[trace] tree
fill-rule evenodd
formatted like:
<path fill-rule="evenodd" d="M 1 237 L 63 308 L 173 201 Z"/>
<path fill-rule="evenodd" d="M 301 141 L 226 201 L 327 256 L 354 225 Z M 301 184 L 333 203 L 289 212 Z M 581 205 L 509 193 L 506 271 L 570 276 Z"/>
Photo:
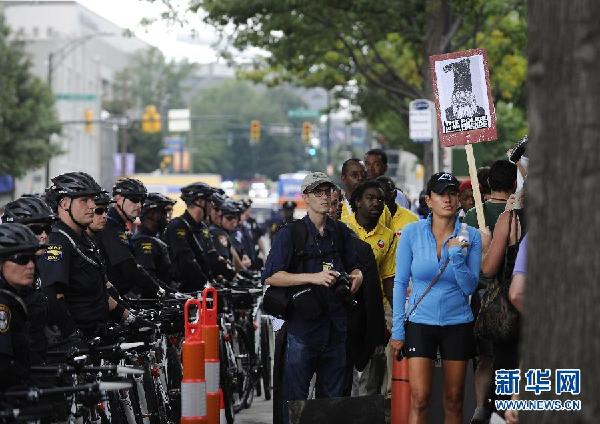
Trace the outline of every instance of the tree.
<path fill-rule="evenodd" d="M 24 175 L 26 171 L 43 165 L 54 155 L 59 154 L 59 149 L 49 143 L 49 137 L 55 133 L 59 133 L 61 128 L 56 116 L 54 108 L 54 98 L 50 89 L 30 72 L 31 64 L 27 58 L 21 43 L 10 38 L 10 30 L 6 24 L 4 17 L 0 14 L 0 174 L 7 174 L 17 177 Z"/>
<path fill-rule="evenodd" d="M 270 89 L 257 87 L 247 81 L 231 80 L 200 92 L 195 98 L 192 104 L 192 115 L 199 117 L 199 121 L 194 122 L 192 134 L 193 164 L 194 171 L 218 173 L 229 179 L 250 178 L 257 174 L 266 175 L 274 180 L 281 173 L 304 169 L 307 165 L 303 145 L 300 141 L 299 129 L 290 134 L 271 134 L 270 127 L 275 124 L 289 126 L 287 110 L 305 106 L 302 100 L 285 88 Z M 249 130 L 250 122 L 255 119 L 261 121 L 261 133 L 260 142 L 256 145 L 249 145 Z M 314 165 L 316 170 L 321 166 Z"/>
<path fill-rule="evenodd" d="M 499 113 L 513 108 L 522 109 L 524 102 L 523 86 L 526 68 L 524 53 L 526 41 L 525 0 L 357 0 L 341 2 L 337 0 L 291 0 L 275 2 L 268 0 L 245 2 L 206 0 L 195 4 L 208 12 L 206 21 L 228 34 L 234 29 L 231 38 L 233 48 L 242 49 L 252 46 L 267 50 L 271 54 L 257 63 L 255 68 L 248 76 L 275 84 L 286 80 L 306 85 L 330 88 L 341 86 L 347 88 L 339 93 L 357 105 L 370 124 L 392 143 L 404 147 L 409 143 L 406 131 L 408 104 L 413 98 L 432 98 L 428 61 L 429 55 L 476 47 L 488 48 L 495 100 L 511 106 L 507 109 L 498 104 L 499 119 L 505 118 Z M 526 128 L 518 128 L 517 133 L 507 134 L 509 144 L 525 132 Z M 479 150 L 490 148 L 486 145 Z"/>
<path fill-rule="evenodd" d="M 524 368 L 552 369 L 553 375 L 558 368 L 581 369 L 581 395 L 560 398 L 582 400 L 582 410 L 578 412 L 537 412 L 521 413 L 524 423 L 596 423 L 600 414 L 600 404 L 595 389 L 600 373 L 597 361 L 600 348 L 598 333 L 600 289 L 597 282 L 600 271 L 600 251 L 597 237 L 600 175 L 598 169 L 600 126 L 597 115 L 600 108 L 600 75 L 597 70 L 597 51 L 600 44 L 600 35 L 596 29 L 600 13 L 600 3 L 593 0 L 584 0 L 574 3 L 552 0 L 542 2 L 531 0 L 529 4 L 529 40 L 528 111 L 530 127 L 530 164 L 527 204 L 529 220 L 529 237 L 526 309 L 522 351 Z M 550 392 L 546 398 L 559 397 Z"/>
<path fill-rule="evenodd" d="M 159 112 L 164 124 L 169 109 L 178 108 L 183 108 L 187 107 L 183 94 L 183 82 L 195 71 L 195 65 L 184 61 L 179 62 L 166 60 L 163 54 L 155 47 L 136 53 L 132 59 L 131 64 L 116 75 L 115 80 L 115 98 L 104 103 L 103 107 L 111 113 L 119 115 L 128 112 L 132 118 L 148 105 L 154 104 Z M 159 167 L 160 161 L 159 151 L 163 146 L 163 137 L 166 133 L 166 127 L 160 133 L 152 134 L 146 134 L 141 131 L 139 122 L 129 128 L 129 151 L 136 153 L 136 168 L 138 172 L 150 172 L 155 170 Z M 137 110 L 136 114 L 130 110 Z"/>

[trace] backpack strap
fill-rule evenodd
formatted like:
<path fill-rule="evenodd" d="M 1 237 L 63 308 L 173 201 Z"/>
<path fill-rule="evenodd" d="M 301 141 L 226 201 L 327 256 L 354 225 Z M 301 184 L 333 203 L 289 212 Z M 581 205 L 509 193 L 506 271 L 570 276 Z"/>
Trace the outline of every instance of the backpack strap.
<path fill-rule="evenodd" d="M 293 251 L 292 260 L 290 267 L 290 272 L 299 273 L 303 271 L 303 267 L 307 256 L 306 248 L 306 244 L 308 237 L 308 230 L 302 219 L 298 219 L 288 224 L 290 227 L 292 238 Z"/>

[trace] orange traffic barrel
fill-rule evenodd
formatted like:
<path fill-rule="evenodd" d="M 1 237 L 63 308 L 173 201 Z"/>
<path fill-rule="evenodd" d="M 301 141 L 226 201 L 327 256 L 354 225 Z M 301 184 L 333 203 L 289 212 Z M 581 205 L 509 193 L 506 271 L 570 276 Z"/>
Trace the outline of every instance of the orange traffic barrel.
<path fill-rule="evenodd" d="M 391 409 L 391 424 L 407 424 L 408 422 L 410 409 L 410 399 L 411 399 L 408 368 L 408 358 L 401 353 L 393 360 L 392 375 L 392 386 Z"/>
<path fill-rule="evenodd" d="M 184 318 L 185 336 L 182 347 L 183 365 L 183 374 L 181 386 L 181 424 L 208 424 L 204 355 L 205 357 L 205 344 L 202 338 L 202 332 L 200 327 L 202 306 L 198 299 L 188 299 L 184 306 Z M 193 322 L 189 322 L 189 309 L 193 304 L 197 310 L 197 319 Z"/>
<path fill-rule="evenodd" d="M 219 329 L 217 323 L 217 290 L 213 287 L 207 287 L 203 290 L 202 301 L 202 337 L 206 344 L 205 357 L 205 369 L 207 392 L 207 412 L 209 424 L 219 424 L 220 398 L 219 392 L 220 382 L 220 367 L 219 344 Z"/>

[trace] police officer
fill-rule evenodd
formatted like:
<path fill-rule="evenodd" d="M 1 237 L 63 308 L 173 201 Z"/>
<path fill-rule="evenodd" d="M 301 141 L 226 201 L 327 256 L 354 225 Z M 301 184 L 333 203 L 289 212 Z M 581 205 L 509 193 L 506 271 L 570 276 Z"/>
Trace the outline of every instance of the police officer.
<path fill-rule="evenodd" d="M 30 319 L 27 306 L 23 296 L 24 289 L 30 288 L 33 284 L 35 276 L 35 268 L 36 252 L 45 247 L 25 225 L 11 223 L 9 224 L 0 224 L 0 376 L 0 391 L 4 391 L 7 387 L 26 381 L 28 377 L 28 368 L 33 363 L 30 350 L 31 346 Z"/>
<path fill-rule="evenodd" d="M 43 289 L 47 294 L 49 305 L 49 320 L 59 328 L 62 337 L 71 336 L 77 329 L 87 336 L 92 336 L 109 321 L 109 309 L 114 320 L 123 320 L 128 318 L 129 312 L 112 301 L 109 308 L 109 297 L 106 291 L 106 278 L 99 252 L 85 231 L 93 219 L 95 204 L 94 197 L 103 191 L 91 176 L 83 172 L 73 172 L 60 175 L 52 179 L 52 185 L 46 190 L 46 195 L 57 208 L 58 221 L 53 224 L 46 253 L 39 262 L 39 271 Z"/>
<path fill-rule="evenodd" d="M 291 223 L 294 219 L 294 213 L 298 203 L 289 200 L 284 202 L 282 206 L 280 211 L 280 215 L 270 220 L 268 225 L 269 235 L 272 241 L 273 237 L 278 230 L 286 224 Z"/>
<path fill-rule="evenodd" d="M 56 216 L 47 204 L 40 197 L 24 196 L 6 204 L 2 222 L 13 223 L 19 223 L 27 226 L 34 234 L 41 244 L 47 244 L 51 228 L 51 224 L 56 220 Z M 36 364 L 44 362 L 47 345 L 45 330 L 48 312 L 48 301 L 45 293 L 41 290 L 39 277 L 36 273 L 33 285 L 20 288 L 20 294 L 27 308 L 30 326 L 29 330 L 32 342 L 31 347 L 31 363 Z M 36 265 L 41 257 L 36 256 Z"/>
<path fill-rule="evenodd" d="M 2 217 L 2 222 L 8 223 L 12 222 L 21 223 L 27 226 L 36 236 L 41 243 L 47 243 L 52 223 L 57 217 L 47 204 L 40 197 L 28 196 L 24 196 L 6 204 L 4 209 L 4 213 Z"/>
<path fill-rule="evenodd" d="M 234 234 L 239 222 L 240 207 L 235 201 L 227 200 L 220 204 L 221 217 L 220 217 L 221 225 L 211 225 L 210 230 L 217 252 L 223 257 L 231 261 L 237 271 L 244 270 L 251 265 L 250 259 L 244 252 L 243 246 L 240 240 L 235 239 Z"/>
<path fill-rule="evenodd" d="M 186 210 L 184 214 L 171 220 L 165 232 L 165 237 L 169 250 L 169 254 L 174 267 L 178 273 L 178 278 L 182 283 L 179 291 L 186 292 L 201 290 L 211 275 L 209 263 L 207 257 L 210 253 L 215 254 L 213 245 L 206 243 L 204 233 L 208 234 L 208 230 L 203 222 L 207 208 L 207 200 L 214 192 L 212 188 L 205 183 L 197 182 L 181 188 L 181 198 L 186 204 Z"/>
<path fill-rule="evenodd" d="M 125 178 L 117 181 L 113 188 L 114 206 L 109 209 L 106 226 L 98 235 L 99 243 L 108 260 L 107 264 L 108 278 L 121 295 L 140 296 L 144 298 L 155 298 L 165 291 L 159 286 L 162 284 L 145 271 L 135 260 L 130 243 L 130 233 L 127 227 L 127 223 L 132 224 L 136 218 L 140 216 L 142 206 L 147 194 L 145 186 L 138 180 L 130 178 Z"/>
<path fill-rule="evenodd" d="M 167 224 L 168 214 L 167 208 L 174 205 L 175 201 L 159 193 L 149 193 L 142 208 L 141 217 L 141 223 L 140 227 L 132 239 L 133 251 L 136 261 L 149 273 L 160 280 L 166 283 L 170 283 L 173 279 L 172 272 L 172 267 L 168 252 L 168 248 L 165 242 L 159 238 L 166 228 Z"/>
<path fill-rule="evenodd" d="M 251 268 L 257 270 L 261 269 L 263 264 L 262 260 L 258 257 L 259 249 L 259 244 L 260 238 L 263 234 L 263 231 L 255 220 L 251 215 L 251 209 L 252 201 L 250 199 L 240 201 L 242 206 L 240 216 L 240 222 L 238 226 L 238 231 L 240 232 L 241 242 L 245 252 L 249 257 L 251 261 Z"/>

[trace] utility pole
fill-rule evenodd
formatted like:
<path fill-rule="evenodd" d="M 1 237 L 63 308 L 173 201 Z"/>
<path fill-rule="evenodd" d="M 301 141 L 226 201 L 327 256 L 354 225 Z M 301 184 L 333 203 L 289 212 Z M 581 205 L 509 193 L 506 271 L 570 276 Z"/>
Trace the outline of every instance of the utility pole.
<path fill-rule="evenodd" d="M 331 122 L 330 116 L 331 102 L 331 97 L 330 90 L 327 90 L 327 113 L 326 136 L 326 168 L 328 172 L 332 164 L 331 151 L 331 142 L 330 138 Z"/>
<path fill-rule="evenodd" d="M 129 126 L 129 120 L 127 116 L 128 92 L 129 79 L 124 79 L 123 96 L 123 103 L 125 106 L 123 121 L 124 125 L 120 126 L 121 132 L 121 170 L 120 174 L 124 177 L 127 176 L 126 170 L 127 168 L 127 154 L 128 142 L 129 132 L 128 134 Z"/>

